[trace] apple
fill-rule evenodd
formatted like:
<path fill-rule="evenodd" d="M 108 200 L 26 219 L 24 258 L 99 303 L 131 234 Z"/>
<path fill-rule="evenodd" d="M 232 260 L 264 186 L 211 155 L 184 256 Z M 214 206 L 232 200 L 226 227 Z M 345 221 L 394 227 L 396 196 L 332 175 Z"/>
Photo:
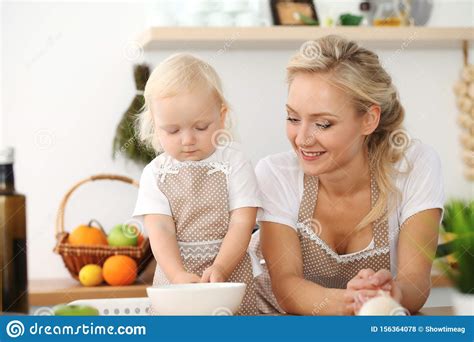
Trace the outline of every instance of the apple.
<path fill-rule="evenodd" d="M 74 305 L 60 304 L 53 307 L 53 311 L 55 316 L 97 316 L 99 315 L 99 311 L 95 308 L 91 306 L 85 305 Z"/>
<path fill-rule="evenodd" d="M 118 224 L 112 228 L 108 235 L 107 240 L 109 245 L 114 247 L 125 246 L 136 246 L 138 241 L 138 232 L 133 226 L 127 225 Z"/>

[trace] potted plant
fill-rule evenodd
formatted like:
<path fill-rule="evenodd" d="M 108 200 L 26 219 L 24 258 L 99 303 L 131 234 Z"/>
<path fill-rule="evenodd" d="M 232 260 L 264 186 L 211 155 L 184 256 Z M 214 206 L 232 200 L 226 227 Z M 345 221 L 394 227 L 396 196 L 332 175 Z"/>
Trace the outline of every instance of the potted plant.
<path fill-rule="evenodd" d="M 445 214 L 442 222 L 441 237 L 446 241 L 438 247 L 437 254 L 437 263 L 448 277 L 451 279 L 456 288 L 456 290 L 453 300 L 456 314 L 461 315 L 474 315 L 474 201 L 458 200 L 451 200 L 445 206 Z"/>

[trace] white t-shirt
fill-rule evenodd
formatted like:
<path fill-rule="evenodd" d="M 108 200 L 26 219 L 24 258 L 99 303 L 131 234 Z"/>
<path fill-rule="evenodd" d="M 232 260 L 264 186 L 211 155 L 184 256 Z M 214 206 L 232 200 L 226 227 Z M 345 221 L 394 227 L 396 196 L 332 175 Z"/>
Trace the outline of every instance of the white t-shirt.
<path fill-rule="evenodd" d="M 234 142 L 230 146 L 217 148 L 213 154 L 204 160 L 195 163 L 220 162 L 227 162 L 230 168 L 230 171 L 227 177 L 227 185 L 229 197 L 229 211 L 245 207 L 260 207 L 261 203 L 256 178 L 253 167 L 240 150 L 238 144 Z M 158 176 L 157 171 L 163 164 L 175 165 L 180 163 L 178 160 L 174 159 L 165 152 L 151 161 L 144 169 L 141 176 L 138 195 L 133 215 L 134 218 L 138 220 L 143 224 L 143 216 L 147 214 L 162 214 L 172 216 L 171 209 L 167 198 L 158 186 Z"/>
<path fill-rule="evenodd" d="M 443 212 L 445 199 L 440 159 L 434 149 L 416 140 L 412 140 L 411 145 L 407 148 L 406 157 L 401 159 L 396 165 L 396 169 L 402 171 L 408 171 L 408 165 L 413 165 L 410 173 L 399 173 L 393 183 L 401 193 L 401 200 L 399 204 L 388 218 L 390 247 L 391 269 L 392 274 L 396 275 L 398 237 L 400 228 L 407 218 L 423 210 L 434 208 L 440 208 Z M 256 167 L 256 173 L 259 186 L 261 192 L 262 206 L 258 211 L 257 222 L 266 221 L 282 224 L 296 230 L 299 208 L 303 193 L 303 179 L 304 175 L 294 151 L 289 151 L 268 156 L 259 161 Z M 373 248 L 373 241 L 365 249 Z"/>

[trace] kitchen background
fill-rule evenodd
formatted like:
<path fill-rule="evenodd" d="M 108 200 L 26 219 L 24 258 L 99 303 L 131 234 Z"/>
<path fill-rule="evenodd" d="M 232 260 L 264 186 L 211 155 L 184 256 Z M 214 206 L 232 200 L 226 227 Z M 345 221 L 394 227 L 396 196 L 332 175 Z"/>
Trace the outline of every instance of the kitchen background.
<path fill-rule="evenodd" d="M 178 8 L 178 18 L 190 8 L 182 1 L 126 2 L 70 2 L 6 1 L 1 4 L 2 35 L 1 39 L 2 79 L 0 129 L 0 144 L 15 146 L 15 173 L 17 190 L 27 196 L 28 272 L 29 279 L 70 277 L 59 255 L 53 253 L 55 220 L 59 204 L 66 191 L 76 182 L 91 175 L 102 173 L 124 174 L 138 180 L 143 168 L 120 155 L 114 160 L 112 156 L 112 143 L 117 125 L 136 93 L 133 75 L 133 64 L 145 62 L 153 67 L 170 54 L 184 49 L 139 49 L 136 38 L 152 25 L 191 25 L 202 18 L 191 17 L 180 21 L 156 9 L 165 6 Z M 463 60 L 461 47 L 422 47 L 415 44 L 402 49 L 381 47 L 371 43 L 393 77 L 406 110 L 406 127 L 411 137 L 420 139 L 437 150 L 442 161 L 445 187 L 448 198 L 473 198 L 473 183 L 464 179 L 459 138 L 460 128 L 456 121 L 458 113 L 453 87 L 459 78 Z M 290 148 L 284 134 L 286 89 L 285 80 L 285 64 L 299 46 L 292 48 L 244 49 L 235 41 L 222 52 L 221 48 L 185 49 L 212 63 L 222 78 L 225 92 L 231 103 L 234 126 L 244 150 L 254 164 L 262 157 Z M 98 182 L 82 186 L 68 202 L 65 218 L 66 231 L 97 218 L 107 229 L 130 218 L 138 191 L 130 185 L 114 182 Z M 474 27 L 474 2 L 470 0 L 435 0 L 427 26 Z M 334 16 L 344 12 L 358 13 L 360 1 L 334 1 L 314 1 L 321 20 L 326 14 Z M 264 19 L 257 24 L 267 24 L 271 22 L 270 8 L 267 0 L 254 0 L 249 5 Z M 213 19 L 217 25 L 222 24 L 222 16 Z M 472 59 L 474 50 L 471 46 L 469 53 Z"/>

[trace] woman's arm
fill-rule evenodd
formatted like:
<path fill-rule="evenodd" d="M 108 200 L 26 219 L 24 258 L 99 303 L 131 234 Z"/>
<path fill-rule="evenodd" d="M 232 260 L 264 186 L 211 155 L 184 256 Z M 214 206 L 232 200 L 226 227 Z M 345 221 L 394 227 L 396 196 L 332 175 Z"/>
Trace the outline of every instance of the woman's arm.
<path fill-rule="evenodd" d="M 261 222 L 261 228 L 260 237 L 262 252 L 264 256 L 271 280 L 273 292 L 280 306 L 289 314 L 310 315 L 341 315 L 351 314 L 344 301 L 344 295 L 347 290 L 326 288 L 312 282 L 304 279 L 303 274 L 303 267 L 301 250 L 299 238 L 294 230 L 286 225 L 269 222 Z"/>
<path fill-rule="evenodd" d="M 431 287 L 431 268 L 437 246 L 440 217 L 441 213 L 440 209 L 428 209 L 412 216 L 404 222 L 400 230 L 397 252 L 398 256 L 396 280 L 388 270 L 383 269 L 377 272 L 370 270 L 364 270 L 348 283 L 348 288 L 354 292 L 346 297 L 349 306 L 356 312 L 361 308 L 362 302 L 354 303 L 358 295 L 362 295 L 365 300 L 378 294 L 376 290 L 381 288 L 390 292 L 391 296 L 399 302 L 412 313 L 418 312 L 424 305 L 429 295 Z"/>
<path fill-rule="evenodd" d="M 144 224 L 148 234 L 152 251 L 159 265 L 168 279 L 172 283 L 180 283 L 199 282 L 200 278 L 196 275 L 186 272 L 182 262 L 178 244 L 176 238 L 175 225 L 172 217 L 167 215 L 155 214 L 149 214 L 144 216 Z"/>
<path fill-rule="evenodd" d="M 256 219 L 257 208 L 251 207 L 246 207 L 233 210 L 230 215 L 229 229 L 225 236 L 225 237 L 218 254 L 212 266 L 206 270 L 201 278 L 202 282 L 226 281 L 230 276 L 244 256 L 247 250 Z"/>
<path fill-rule="evenodd" d="M 424 305 L 429 295 L 431 287 L 431 269 L 438 242 L 439 225 L 441 214 L 441 209 L 430 209 L 417 213 L 406 220 L 400 230 L 398 246 L 398 270 L 395 282 L 401 290 L 402 298 L 400 303 L 412 313 L 418 312 Z"/>

